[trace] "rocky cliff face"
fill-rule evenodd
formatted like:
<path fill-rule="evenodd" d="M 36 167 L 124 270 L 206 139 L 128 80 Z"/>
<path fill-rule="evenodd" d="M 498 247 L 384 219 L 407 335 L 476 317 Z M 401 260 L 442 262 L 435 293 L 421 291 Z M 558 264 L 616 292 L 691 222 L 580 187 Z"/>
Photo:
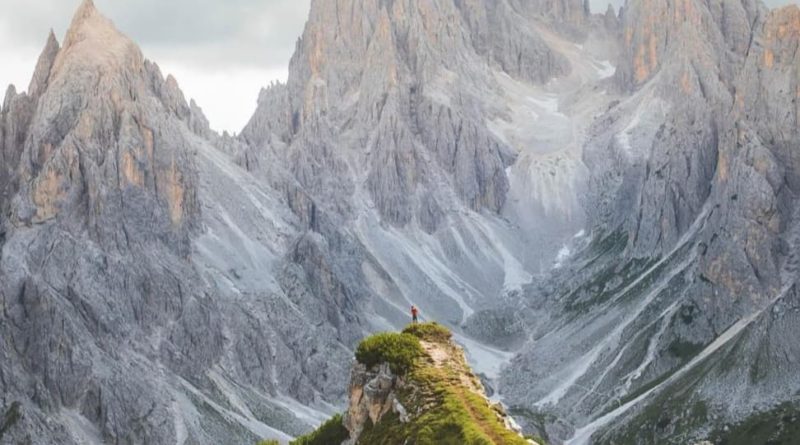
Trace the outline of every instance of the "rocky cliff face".
<path fill-rule="evenodd" d="M 282 153 L 291 171 L 304 187 L 339 210 L 348 212 L 353 195 L 359 193 L 361 178 L 366 182 L 366 192 L 384 220 L 402 227 L 414 222 L 432 233 L 441 221 L 447 193 L 455 193 L 469 209 L 499 211 L 505 202 L 508 185 L 504 170 L 514 158 L 514 151 L 486 127 L 485 118 L 499 112 L 484 93 L 499 95 L 492 67 L 526 80 L 543 81 L 570 71 L 567 59 L 550 49 L 510 3 L 458 2 L 421 3 L 414 1 L 387 3 L 367 0 L 359 1 L 313 2 L 310 19 L 291 64 L 289 83 L 262 93 L 259 110 L 243 133 L 244 140 L 260 151 L 270 140 L 289 145 Z M 432 183 L 429 178 L 447 178 L 446 188 Z M 339 146 L 351 146 L 347 152 Z"/>
<path fill-rule="evenodd" d="M 392 282 L 371 289 L 381 301 L 373 310 L 409 305 L 413 295 L 425 296 L 431 317 L 460 323 L 477 308 L 495 305 L 483 297 L 515 291 L 537 271 L 550 267 L 558 249 L 579 230 L 584 217 L 578 203 L 586 172 L 580 157 L 580 138 L 593 112 L 612 99 L 598 89 L 588 96 L 581 81 L 594 83 L 608 77 L 608 60 L 581 57 L 587 54 L 559 24 L 566 22 L 585 23 L 584 31 L 602 28 L 601 19 L 591 19 L 569 1 L 552 9 L 511 2 L 360 2 L 313 2 L 309 21 L 292 60 L 288 84 L 273 86 L 261 93 L 258 110 L 242 133 L 237 156 L 240 164 L 282 189 L 295 182 L 313 205 L 291 205 L 301 220 L 310 221 L 322 215 L 337 225 L 340 235 L 356 242 L 348 251 L 365 251 L 375 258 Z M 573 126 L 556 97 L 566 91 L 571 95 L 569 113 L 581 123 Z M 541 230 L 522 233 L 515 226 L 542 225 Z M 517 178 L 516 192 L 510 195 L 512 179 Z M 362 275 L 357 269 L 345 273 L 348 277 Z M 312 226 L 324 239 L 332 235 Z M 391 321 L 403 316 L 392 309 Z M 544 83 L 558 76 L 566 81 Z M 515 168 L 510 177 L 506 171 L 513 163 Z"/>
<path fill-rule="evenodd" d="M 169 407 L 165 402 L 153 403 L 164 395 L 147 374 L 136 371 L 163 354 L 165 365 L 189 370 L 195 360 L 202 366 L 220 352 L 219 334 L 210 323 L 205 348 L 178 356 L 181 343 L 197 342 L 198 331 L 188 319 L 209 320 L 212 307 L 203 305 L 203 293 L 175 276 L 196 276 L 184 261 L 190 251 L 189 236 L 197 227 L 199 208 L 195 186 L 197 178 L 190 147 L 181 133 L 181 124 L 163 93 L 164 82 L 154 65 L 145 62 L 135 45 L 116 31 L 87 0 L 77 12 L 61 49 L 51 34 L 27 94 L 15 96 L 12 89 L 3 108 L 5 135 L 5 172 L 3 208 L 6 234 L 0 270 L 3 313 L 3 393 L 6 404 L 22 396 L 21 426 L 10 431 L 12 440 L 71 443 L 82 438 L 65 436 L 65 426 L 82 414 L 96 427 L 81 432 L 114 441 L 166 441 L 175 434 L 158 426 Z M 44 418 L 61 419 L 56 423 L 43 422 Z M 165 341 L 151 341 L 164 335 Z"/>
<path fill-rule="evenodd" d="M 780 92 L 793 91 L 789 78 L 795 70 L 792 20 L 797 8 L 768 12 L 761 5 L 744 2 L 705 3 L 701 2 L 630 2 L 625 9 L 624 53 L 615 80 L 635 92 L 599 119 L 585 151 L 587 162 L 600 166 L 595 176 L 594 242 L 587 243 L 565 275 L 574 286 L 557 277 L 535 291 L 563 305 L 563 320 L 543 324 L 540 336 L 518 360 L 506 380 L 513 393 L 529 392 L 522 398 L 542 410 L 537 422 L 556 412 L 556 418 L 543 422 L 554 436 L 573 437 L 569 443 L 649 443 L 654 436 L 664 443 L 683 443 L 688 438 L 702 439 L 714 428 L 749 415 L 756 405 L 773 406 L 780 402 L 778 387 L 797 388 L 797 380 L 774 370 L 786 366 L 779 355 L 795 356 L 794 346 L 779 340 L 777 332 L 794 331 L 792 317 L 784 308 L 794 306 L 794 191 L 788 180 L 792 166 L 784 161 L 781 140 L 793 139 L 795 106 Z M 781 119 L 767 125 L 747 97 L 783 96 L 770 104 L 780 108 Z M 786 64 L 776 69 L 771 52 L 780 52 Z M 523 382 L 540 381 L 540 389 L 523 389 Z M 760 79 L 775 76 L 775 83 L 766 88 Z M 588 336 L 601 336 L 603 340 L 587 342 Z M 753 353 L 761 347 L 767 356 Z"/>
<path fill-rule="evenodd" d="M 364 365 L 356 364 L 352 372 L 349 393 L 350 404 L 344 420 L 345 426 L 350 435 L 350 440 L 354 445 L 368 425 L 376 425 L 389 413 L 396 415 L 401 423 L 408 423 L 410 419 L 407 410 L 398 399 L 396 393 L 402 384 L 397 376 L 392 372 L 387 362 L 371 372 L 368 371 Z"/>

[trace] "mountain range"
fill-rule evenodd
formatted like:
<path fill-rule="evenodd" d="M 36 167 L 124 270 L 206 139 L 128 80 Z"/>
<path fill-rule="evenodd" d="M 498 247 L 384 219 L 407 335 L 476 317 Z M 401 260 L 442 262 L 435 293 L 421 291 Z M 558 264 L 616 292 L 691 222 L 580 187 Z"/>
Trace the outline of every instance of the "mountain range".
<path fill-rule="evenodd" d="M 354 348 L 366 334 L 403 327 L 414 304 L 426 319 L 448 324 L 488 391 L 526 431 L 554 444 L 684 444 L 702 441 L 755 443 L 791 443 L 800 405 L 800 296 L 796 285 L 800 270 L 800 159 L 795 152 L 800 143 L 800 7 L 769 10 L 760 0 L 628 0 L 619 13 L 592 14 L 583 0 L 316 0 L 290 63 L 288 81 L 262 90 L 255 114 L 239 135 L 216 134 L 197 105 L 87 0 L 83 0 L 61 44 L 51 32 L 26 93 L 9 86 L 0 113 L 0 443 L 235 444 L 299 436 L 345 407 Z"/>

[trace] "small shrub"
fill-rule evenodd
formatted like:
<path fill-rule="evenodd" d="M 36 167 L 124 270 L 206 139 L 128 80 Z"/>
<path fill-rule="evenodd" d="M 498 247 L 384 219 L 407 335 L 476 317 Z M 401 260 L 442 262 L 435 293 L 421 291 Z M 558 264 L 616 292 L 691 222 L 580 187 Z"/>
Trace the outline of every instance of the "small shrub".
<path fill-rule="evenodd" d="M 260 442 L 259 441 L 258 445 L 280 445 L 280 443 L 276 440 L 264 440 Z"/>
<path fill-rule="evenodd" d="M 305 436 L 300 437 L 290 443 L 290 445 L 338 445 L 350 438 L 348 430 L 344 427 L 342 415 L 337 414 L 313 432 Z"/>
<path fill-rule="evenodd" d="M 424 351 L 421 346 L 417 337 L 406 333 L 401 334 L 393 333 L 382 333 L 371 336 L 360 343 L 356 351 L 356 358 L 358 362 L 363 364 L 370 368 L 383 363 L 389 363 L 392 371 L 398 374 L 405 374 L 410 370 L 416 359 L 424 355 Z"/>
<path fill-rule="evenodd" d="M 449 329 L 435 322 L 429 322 L 427 323 L 413 324 L 408 326 L 403 332 L 403 333 L 412 335 L 422 340 L 441 343 L 449 341 L 452 337 L 452 334 Z"/>

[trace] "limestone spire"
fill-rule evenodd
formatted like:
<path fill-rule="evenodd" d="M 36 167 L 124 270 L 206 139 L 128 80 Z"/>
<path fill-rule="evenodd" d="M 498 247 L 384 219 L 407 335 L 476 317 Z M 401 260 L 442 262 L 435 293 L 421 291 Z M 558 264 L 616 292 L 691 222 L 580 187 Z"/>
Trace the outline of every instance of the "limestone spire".
<path fill-rule="evenodd" d="M 60 49 L 59 43 L 52 29 L 51 29 L 44 48 L 39 57 L 33 76 L 29 85 L 28 92 L 31 97 L 37 97 L 41 95 L 46 88 L 52 67 Z"/>
<path fill-rule="evenodd" d="M 64 66 L 75 63 L 85 65 L 90 64 L 102 69 L 114 66 L 130 66 L 143 63 L 143 58 L 137 46 L 114 26 L 113 22 L 101 14 L 96 8 L 92 0 L 84 0 L 75 13 L 64 40 L 62 48 L 52 70 L 53 75 L 60 73 Z"/>

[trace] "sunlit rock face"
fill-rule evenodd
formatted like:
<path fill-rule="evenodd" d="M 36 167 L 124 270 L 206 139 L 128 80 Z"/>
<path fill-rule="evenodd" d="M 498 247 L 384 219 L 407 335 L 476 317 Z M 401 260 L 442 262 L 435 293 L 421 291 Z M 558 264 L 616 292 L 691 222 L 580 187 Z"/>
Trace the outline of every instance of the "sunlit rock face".
<path fill-rule="evenodd" d="M 643 0 L 630 2 L 624 9 L 623 20 L 624 55 L 618 71 L 619 80 L 627 86 L 640 86 L 652 78 L 664 66 L 668 66 L 680 55 L 691 57 L 704 56 L 714 63 L 703 65 L 704 69 L 720 69 L 728 82 L 735 75 L 737 66 L 748 50 L 754 21 L 766 12 L 766 8 L 757 0 L 717 1 L 694 0 L 686 1 L 651 1 Z"/>
<path fill-rule="evenodd" d="M 491 99 L 500 92 L 491 70 L 498 69 L 525 80 L 544 81 L 570 71 L 568 60 L 548 47 L 511 3 L 505 2 L 416 2 L 338 1 L 312 3 L 310 19 L 291 64 L 289 84 L 264 93 L 259 110 L 242 135 L 257 148 L 270 138 L 290 144 L 285 154 L 295 175 L 305 187 L 316 193 L 328 192 L 336 196 L 329 199 L 339 210 L 350 211 L 341 196 L 357 194 L 362 186 L 352 179 L 365 176 L 368 195 L 385 220 L 402 227 L 413 221 L 432 231 L 440 221 L 440 209 L 453 191 L 469 209 L 497 211 L 504 205 L 508 186 L 504 171 L 514 157 L 513 151 L 486 128 L 485 116 L 498 113 Z M 445 190 L 430 181 L 440 177 L 449 181 Z M 333 148 L 339 145 L 352 145 L 349 151 Z"/>
<path fill-rule="evenodd" d="M 131 237 L 159 234 L 187 253 L 188 233 L 199 213 L 194 184 L 196 180 L 186 144 L 174 129 L 177 116 L 168 96 L 158 97 L 163 91 L 176 90 L 176 85 L 165 85 L 154 65 L 146 63 L 136 45 L 117 32 L 109 21 L 98 14 L 90 3 L 85 3 L 77 13 L 60 51 L 51 36 L 31 85 L 31 96 L 36 102 L 36 111 L 30 123 L 20 163 L 20 198 L 12 211 L 15 225 L 39 224 L 57 219 L 73 209 L 83 207 L 83 211 L 69 216 L 84 217 L 89 231 L 103 242 L 118 243 L 114 238 L 126 220 L 152 211 L 151 231 L 131 231 Z"/>

